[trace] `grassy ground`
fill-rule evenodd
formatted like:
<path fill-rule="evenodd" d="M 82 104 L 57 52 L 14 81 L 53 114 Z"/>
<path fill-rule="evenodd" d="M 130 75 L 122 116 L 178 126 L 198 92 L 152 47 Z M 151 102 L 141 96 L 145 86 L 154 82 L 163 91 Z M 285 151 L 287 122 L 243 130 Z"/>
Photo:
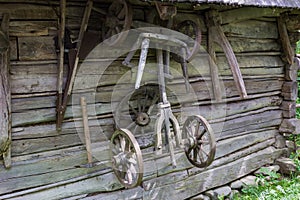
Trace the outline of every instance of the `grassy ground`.
<path fill-rule="evenodd" d="M 278 173 L 270 171 L 266 168 L 261 169 L 263 173 L 258 175 L 256 179 L 257 186 L 247 186 L 242 189 L 241 193 L 234 195 L 233 199 L 236 200 L 300 200 L 300 160 L 300 150 L 293 152 L 290 157 L 294 162 L 296 166 L 296 173 L 292 174 L 287 177 L 285 177 Z M 293 136 L 295 137 L 290 139 L 294 140 L 297 146 L 300 147 L 300 136 Z"/>

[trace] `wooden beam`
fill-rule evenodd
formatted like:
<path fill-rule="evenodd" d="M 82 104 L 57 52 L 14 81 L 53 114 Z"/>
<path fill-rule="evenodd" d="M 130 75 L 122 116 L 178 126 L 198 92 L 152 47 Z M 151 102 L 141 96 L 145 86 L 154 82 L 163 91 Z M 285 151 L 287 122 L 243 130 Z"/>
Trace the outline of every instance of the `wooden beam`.
<path fill-rule="evenodd" d="M 293 64 L 295 54 L 290 42 L 288 33 L 286 23 L 287 18 L 287 14 L 283 14 L 278 17 L 278 29 L 282 45 L 285 56 L 286 61 L 290 64 Z"/>
<path fill-rule="evenodd" d="M 9 46 L 7 46 L 6 51 L 1 53 L 0 58 L 1 56 L 0 71 L 0 88 L 1 86 L 0 95 L 0 150 L 0 155 L 2 154 L 3 155 L 4 163 L 5 167 L 7 168 L 11 167 L 11 97 L 9 76 Z M 5 36 L 8 41 L 9 18 L 9 15 L 4 13 L 1 25 L 1 29 Z"/>

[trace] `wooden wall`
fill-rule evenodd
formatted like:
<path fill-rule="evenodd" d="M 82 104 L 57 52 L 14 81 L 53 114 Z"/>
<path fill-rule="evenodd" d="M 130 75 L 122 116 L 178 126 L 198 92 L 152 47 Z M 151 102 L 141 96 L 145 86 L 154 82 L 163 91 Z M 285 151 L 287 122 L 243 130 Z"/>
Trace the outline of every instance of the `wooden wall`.
<path fill-rule="evenodd" d="M 12 100 L 12 168 L 6 169 L 0 164 L 0 199 L 44 199 L 81 198 L 116 199 L 120 198 L 137 199 L 187 199 L 211 188 L 223 185 L 246 175 L 266 164 L 271 163 L 284 152 L 285 146 L 278 145 L 279 127 L 283 119 L 281 105 L 283 100 L 282 87 L 286 79 L 285 73 L 287 64 L 281 57 L 283 53 L 277 27 L 277 16 L 262 12 L 263 8 L 252 8 L 260 15 L 238 21 L 234 20 L 234 13 L 246 11 L 241 8 L 219 7 L 221 15 L 226 16 L 227 23 L 221 26 L 230 42 L 237 57 L 244 79 L 249 98 L 241 101 L 224 54 L 221 49 L 217 49 L 217 63 L 227 96 L 221 104 L 217 104 L 212 98 L 211 88 L 205 86 L 211 82 L 208 65 L 196 66 L 202 76 L 191 70 L 191 83 L 200 101 L 187 104 L 187 109 L 199 108 L 201 114 L 209 119 L 217 138 L 217 149 L 215 161 L 205 169 L 194 168 L 187 160 L 183 151 L 176 152 L 178 167 L 174 169 L 169 165 L 169 156 L 165 155 L 155 159 L 150 151 L 143 154 L 145 170 L 143 186 L 128 190 L 123 189 L 112 172 L 110 162 L 108 137 L 113 132 L 114 122 L 112 117 L 110 97 L 114 84 L 129 70 L 121 65 L 122 57 L 111 64 L 97 87 L 96 102 L 88 98 L 88 110 L 95 110 L 94 116 L 90 116 L 90 130 L 92 135 L 94 160 L 99 163 L 93 167 L 87 167 L 87 157 L 85 146 L 80 138 L 82 131 L 80 106 L 69 104 L 61 132 L 57 132 L 55 122 L 56 110 L 57 58 L 53 39 L 57 31 L 57 17 L 52 6 L 32 3 L 25 4 L 1 3 L 0 13 L 10 12 L 10 27 L 11 65 L 10 73 Z M 84 4 L 74 2 L 68 3 L 67 14 L 67 25 L 73 32 L 75 38 L 78 31 Z M 191 11 L 182 9 L 178 12 L 198 17 L 203 35 L 202 45 L 206 48 L 207 34 L 204 18 L 205 10 Z M 134 20 L 146 20 L 144 12 L 155 8 L 148 4 L 134 5 Z M 95 30 L 99 30 L 99 14 L 92 13 L 91 25 Z M 179 78 L 171 82 L 169 88 L 184 88 L 183 81 Z M 106 65 L 107 59 L 97 59 L 97 65 Z M 82 83 L 82 90 L 91 86 L 87 83 Z M 95 97 L 93 92 L 83 94 L 87 97 Z M 178 64 L 172 62 L 173 68 L 180 68 Z M 89 193 L 97 196 L 88 197 Z M 95 6 L 102 6 L 101 2 Z M 154 166 L 155 170 L 149 170 Z"/>

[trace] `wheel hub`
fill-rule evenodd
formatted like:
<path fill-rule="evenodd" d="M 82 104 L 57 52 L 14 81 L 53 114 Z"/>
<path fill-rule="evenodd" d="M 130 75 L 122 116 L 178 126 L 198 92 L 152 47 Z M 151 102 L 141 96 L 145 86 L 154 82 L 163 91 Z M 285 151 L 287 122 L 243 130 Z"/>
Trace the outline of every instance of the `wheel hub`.
<path fill-rule="evenodd" d="M 145 126 L 149 124 L 150 122 L 150 118 L 148 114 L 143 112 L 139 113 L 138 114 L 136 120 L 136 124 L 140 125 L 141 126 Z"/>

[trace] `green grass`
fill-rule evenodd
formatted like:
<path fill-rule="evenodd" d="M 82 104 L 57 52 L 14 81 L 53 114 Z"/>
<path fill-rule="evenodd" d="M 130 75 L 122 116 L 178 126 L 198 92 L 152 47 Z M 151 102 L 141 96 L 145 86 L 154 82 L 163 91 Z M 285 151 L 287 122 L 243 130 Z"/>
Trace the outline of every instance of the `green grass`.
<path fill-rule="evenodd" d="M 288 177 L 284 177 L 280 174 L 269 170 L 266 168 L 261 168 L 262 174 L 257 175 L 256 181 L 258 186 L 247 186 L 242 189 L 241 193 L 234 195 L 233 199 L 236 200 L 300 200 L 300 159 L 299 161 L 300 156 L 300 152 L 299 150 L 292 153 L 290 157 L 296 165 L 296 173 L 292 174 Z M 295 135 L 289 139 L 295 141 L 296 146 L 300 146 L 300 135 Z"/>
<path fill-rule="evenodd" d="M 300 72 L 298 72 L 298 80 L 297 78 L 298 82 L 298 97 L 296 103 L 299 104 L 300 104 Z M 300 119 L 300 108 L 296 108 L 296 118 Z"/>

